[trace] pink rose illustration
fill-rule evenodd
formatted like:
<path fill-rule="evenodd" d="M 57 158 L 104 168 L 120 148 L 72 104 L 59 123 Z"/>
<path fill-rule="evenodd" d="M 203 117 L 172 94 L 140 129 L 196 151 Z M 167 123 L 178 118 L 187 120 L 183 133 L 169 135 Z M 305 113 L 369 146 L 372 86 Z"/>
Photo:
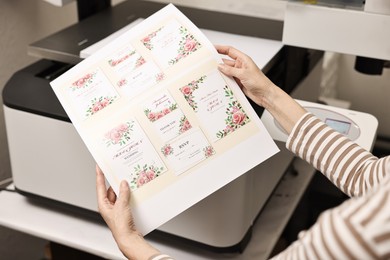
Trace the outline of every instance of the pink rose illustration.
<path fill-rule="evenodd" d="M 232 109 L 232 112 L 233 114 L 237 112 L 237 111 L 241 111 L 240 110 L 238 107 L 234 106 Z"/>
<path fill-rule="evenodd" d="M 234 130 L 234 128 L 230 126 L 226 126 L 225 130 L 223 130 L 227 133 L 235 131 Z"/>
<path fill-rule="evenodd" d="M 171 146 L 169 145 L 165 145 L 161 150 L 165 157 L 166 156 L 172 154 L 173 150 Z"/>
<path fill-rule="evenodd" d="M 149 180 L 146 175 L 145 172 L 140 172 L 139 176 L 137 180 L 137 187 L 140 187 L 149 182 Z"/>
<path fill-rule="evenodd" d="M 214 153 L 215 155 L 215 152 L 212 146 L 208 146 L 203 149 L 205 157 L 207 158 L 213 155 Z"/>
<path fill-rule="evenodd" d="M 183 129 L 186 130 L 190 129 L 191 127 L 191 125 L 188 120 L 186 120 L 183 126 Z"/>
<path fill-rule="evenodd" d="M 117 84 L 118 87 L 121 87 L 125 85 L 126 83 L 127 85 L 127 80 L 125 79 L 121 79 Z"/>
<path fill-rule="evenodd" d="M 232 117 L 232 122 L 237 125 L 238 125 L 242 124 L 246 117 L 245 114 L 240 111 L 238 111 L 234 113 Z"/>
<path fill-rule="evenodd" d="M 84 79 L 82 78 L 73 83 L 73 85 L 78 87 L 83 85 L 84 83 Z"/>
<path fill-rule="evenodd" d="M 192 93 L 192 90 L 190 86 L 187 85 L 183 87 L 182 86 L 181 90 L 183 94 L 188 96 L 189 95 Z"/>
<path fill-rule="evenodd" d="M 156 173 L 151 169 L 149 171 L 145 172 L 145 170 L 140 172 L 137 181 L 137 187 L 140 187 L 151 181 L 156 177 Z"/>
<path fill-rule="evenodd" d="M 147 118 L 151 121 L 154 121 L 156 117 L 155 113 L 151 112 L 147 115 L 149 117 Z"/>
<path fill-rule="evenodd" d="M 170 113 L 170 109 L 168 108 L 164 108 L 162 112 L 165 116 L 166 115 Z"/>
<path fill-rule="evenodd" d="M 128 129 L 128 125 L 124 124 L 122 124 L 120 125 L 115 129 L 121 132 L 126 132 Z"/>
<path fill-rule="evenodd" d="M 94 113 L 95 113 L 99 111 L 100 110 L 101 110 L 100 104 L 98 103 L 96 104 L 92 107 L 93 114 Z"/>
<path fill-rule="evenodd" d="M 115 130 L 111 130 L 110 133 L 110 138 L 113 142 L 115 144 L 119 143 L 119 141 L 120 141 L 122 137 L 122 133 L 119 132 L 114 129 Z"/>
<path fill-rule="evenodd" d="M 130 184 L 131 189 L 138 188 L 150 182 L 159 176 L 164 169 L 164 167 L 157 167 L 153 165 L 149 165 L 149 167 L 146 163 L 144 166 L 137 165 L 134 169 L 134 174 L 129 184 Z"/>
<path fill-rule="evenodd" d="M 156 75 L 156 82 L 160 82 L 161 81 L 165 78 L 165 74 L 164 73 L 160 73 Z"/>
<path fill-rule="evenodd" d="M 192 127 L 189 121 L 184 117 L 183 121 L 184 120 L 183 122 L 182 120 L 180 131 L 182 133 L 192 128 Z"/>
<path fill-rule="evenodd" d="M 109 100 L 106 98 L 104 99 L 103 100 L 101 103 L 102 108 L 106 107 L 109 103 Z"/>
<path fill-rule="evenodd" d="M 150 36 L 148 36 L 142 39 L 143 44 L 144 43 L 150 42 L 151 39 Z"/>
<path fill-rule="evenodd" d="M 184 49 L 186 52 L 190 52 L 194 50 L 196 46 L 196 42 L 195 41 L 191 39 L 187 39 L 184 45 Z"/>
<path fill-rule="evenodd" d="M 149 180 L 149 181 L 154 179 L 155 177 L 155 172 L 151 170 L 146 173 L 146 174 Z"/>
<path fill-rule="evenodd" d="M 106 142 L 107 146 L 114 145 L 118 144 L 123 145 L 130 139 L 130 133 L 132 130 L 132 125 L 130 125 L 130 123 L 125 124 L 123 123 L 105 133 L 104 137 L 107 139 Z"/>
<path fill-rule="evenodd" d="M 141 57 L 139 58 L 138 58 L 137 62 L 136 60 L 135 68 L 137 68 L 144 64 L 145 62 L 146 64 L 146 60 L 142 57 Z"/>
<path fill-rule="evenodd" d="M 71 84 L 74 86 L 78 88 L 80 88 L 84 87 L 85 84 L 89 82 L 88 81 L 92 79 L 93 75 L 94 74 L 89 73 L 87 74 L 83 77 L 79 79 L 73 83 Z"/>
<path fill-rule="evenodd" d="M 171 147 L 167 146 L 169 147 L 165 147 L 164 152 L 164 154 L 169 154 L 171 150 Z"/>
<path fill-rule="evenodd" d="M 160 112 L 156 114 L 156 120 L 157 120 L 163 117 L 164 115 L 164 114 Z"/>

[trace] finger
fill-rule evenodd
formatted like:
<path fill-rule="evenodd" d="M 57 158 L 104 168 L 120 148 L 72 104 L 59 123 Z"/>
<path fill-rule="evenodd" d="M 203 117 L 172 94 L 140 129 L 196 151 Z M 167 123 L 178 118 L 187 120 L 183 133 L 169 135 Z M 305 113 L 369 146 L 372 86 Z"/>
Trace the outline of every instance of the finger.
<path fill-rule="evenodd" d="M 217 49 L 218 53 L 222 54 L 227 55 L 233 59 L 235 60 L 236 59 L 241 56 L 245 56 L 245 54 L 238 50 L 233 47 L 229 46 L 217 45 L 215 45 L 216 49 Z"/>
<path fill-rule="evenodd" d="M 241 78 L 239 77 L 240 73 L 240 70 L 241 69 L 230 66 L 229 66 L 225 64 L 218 64 L 218 69 L 223 73 L 228 76 L 236 77 L 237 78 Z"/>
<path fill-rule="evenodd" d="M 107 191 L 105 183 L 105 181 L 103 173 L 99 167 L 100 166 L 96 165 L 96 186 L 98 203 L 100 204 L 101 203 L 107 198 Z"/>
<path fill-rule="evenodd" d="M 114 191 L 111 186 L 110 186 L 108 190 L 107 191 L 107 197 L 110 202 L 110 203 L 114 204 L 117 198 L 117 197 Z"/>
<path fill-rule="evenodd" d="M 222 59 L 224 64 L 226 64 L 226 65 L 234 67 L 235 65 L 235 61 L 230 59 Z"/>
<path fill-rule="evenodd" d="M 235 62 L 235 67 L 240 68 L 241 68 L 243 64 L 242 63 L 241 59 L 237 59 Z"/>
<path fill-rule="evenodd" d="M 119 200 L 118 198 L 119 203 L 123 206 L 128 206 L 128 205 L 130 201 L 130 188 L 127 181 L 126 180 L 122 180 L 121 185 L 120 183 Z"/>
<path fill-rule="evenodd" d="M 229 49 L 232 47 L 225 45 L 214 45 L 218 53 L 225 55 L 228 55 L 229 51 Z"/>

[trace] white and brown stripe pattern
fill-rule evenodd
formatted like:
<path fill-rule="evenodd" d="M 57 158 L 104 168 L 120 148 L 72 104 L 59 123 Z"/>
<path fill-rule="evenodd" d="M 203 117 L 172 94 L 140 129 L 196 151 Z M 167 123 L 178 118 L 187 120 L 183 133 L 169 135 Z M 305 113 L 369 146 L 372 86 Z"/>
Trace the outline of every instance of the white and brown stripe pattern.
<path fill-rule="evenodd" d="M 390 259 L 390 156 L 380 159 L 374 156 L 323 123 L 312 115 L 308 113 L 301 118 L 294 128 L 287 142 L 287 148 L 311 164 L 326 175 L 334 184 L 346 193 L 354 197 L 335 208 L 322 213 L 317 222 L 311 229 L 300 235 L 298 240 L 282 253 L 274 258 L 279 259 Z"/>
<path fill-rule="evenodd" d="M 175 260 L 169 256 L 170 255 L 162 254 L 159 254 L 151 256 L 148 260 Z"/>
<path fill-rule="evenodd" d="M 287 148 L 297 155 L 311 164 L 325 175 L 338 187 L 344 192 L 350 196 L 360 196 L 378 185 L 385 178 L 386 172 L 385 168 L 388 163 L 389 157 L 379 159 L 352 142 L 347 138 L 326 125 L 309 113 L 307 113 L 295 126 L 286 144 Z"/>

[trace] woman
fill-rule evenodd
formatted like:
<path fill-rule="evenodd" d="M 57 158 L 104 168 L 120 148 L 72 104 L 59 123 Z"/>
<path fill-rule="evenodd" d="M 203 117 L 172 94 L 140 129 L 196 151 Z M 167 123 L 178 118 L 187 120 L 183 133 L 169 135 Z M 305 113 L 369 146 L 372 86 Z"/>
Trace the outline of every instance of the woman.
<path fill-rule="evenodd" d="M 338 206 L 321 214 L 318 220 L 308 231 L 299 233 L 298 240 L 274 258 L 279 259 L 390 259 L 390 156 L 379 159 L 374 156 L 329 127 L 309 113 L 287 94 L 268 79 L 255 64 L 250 57 L 231 47 L 225 46 L 216 46 L 219 53 L 226 55 L 231 59 L 223 59 L 224 63 L 219 65 L 219 70 L 226 75 L 234 77 L 244 93 L 257 104 L 267 109 L 286 131 L 290 135 L 285 146 L 291 151 L 314 166 L 333 182 L 336 186 L 352 198 Z M 133 222 L 129 205 L 130 191 L 127 182 L 123 181 L 120 188 L 120 197 L 117 201 L 112 189 L 106 190 L 103 174 L 97 166 L 97 187 L 99 211 L 107 223 L 120 249 L 127 258 L 134 259 L 172 259 L 168 256 L 164 255 L 147 243 L 137 231 Z"/>

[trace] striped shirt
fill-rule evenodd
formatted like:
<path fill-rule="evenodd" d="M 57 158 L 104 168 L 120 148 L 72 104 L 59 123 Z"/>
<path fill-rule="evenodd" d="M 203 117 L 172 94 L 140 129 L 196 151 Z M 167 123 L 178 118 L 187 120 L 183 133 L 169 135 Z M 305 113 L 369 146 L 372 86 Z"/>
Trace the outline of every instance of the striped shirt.
<path fill-rule="evenodd" d="M 160 253 L 161 254 L 157 254 L 152 256 L 147 260 L 175 260 L 168 255 Z"/>
<path fill-rule="evenodd" d="M 286 143 L 288 149 L 312 165 L 321 172 L 339 188 L 351 198 L 339 206 L 322 213 L 315 224 L 307 231 L 300 233 L 297 240 L 284 251 L 275 257 L 275 259 L 390 259 L 390 156 L 379 159 L 342 135 L 332 129 L 308 112 L 295 125 Z"/>

